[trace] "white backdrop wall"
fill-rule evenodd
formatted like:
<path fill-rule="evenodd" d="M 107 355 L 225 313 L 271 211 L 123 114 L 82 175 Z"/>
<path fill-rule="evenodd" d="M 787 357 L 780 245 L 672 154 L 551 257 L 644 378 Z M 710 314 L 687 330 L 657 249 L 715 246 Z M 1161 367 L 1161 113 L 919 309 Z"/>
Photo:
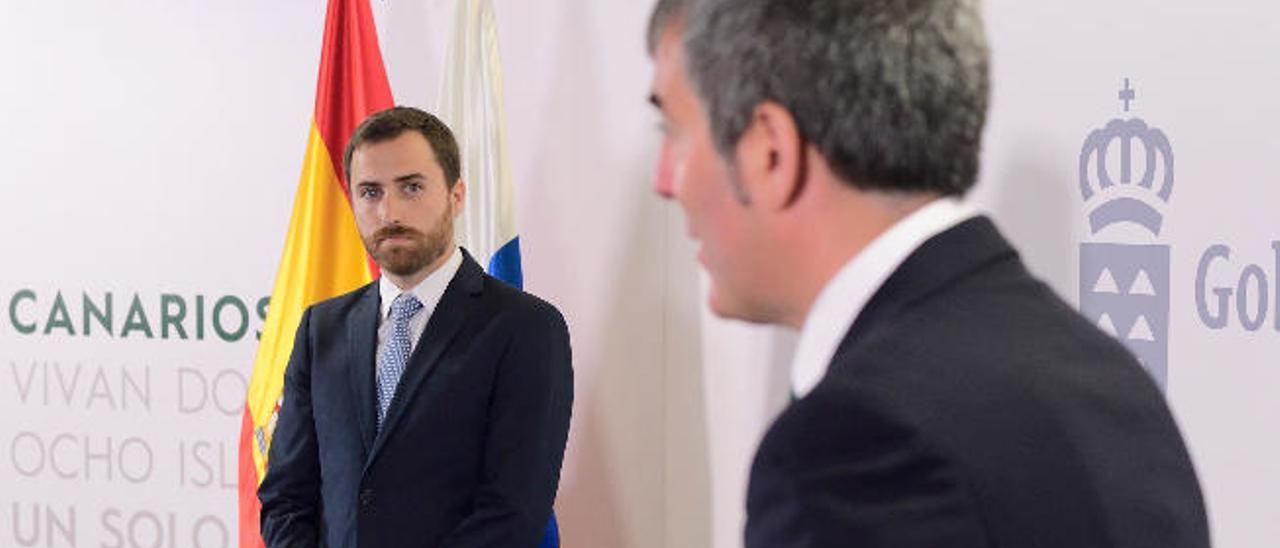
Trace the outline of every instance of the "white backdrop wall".
<path fill-rule="evenodd" d="M 0 325 L 0 546 L 224 546 L 235 537 L 235 456 L 243 387 L 282 242 L 311 114 L 323 15 L 322 2 L 17 2 L 0 4 Z M 1216 545 L 1231 548 L 1269 546 L 1280 534 L 1280 509 L 1267 495 L 1280 490 L 1273 421 L 1279 416 L 1280 305 L 1279 134 L 1280 7 L 1249 0 L 1210 3 L 1088 0 L 1067 3 L 987 1 L 995 85 L 981 182 L 973 197 L 1019 244 L 1032 267 L 1072 302 L 1080 302 L 1081 243 L 1156 244 L 1169 248 L 1167 302 L 1167 389 L 1207 491 Z M 654 198 L 648 187 L 658 134 L 646 98 L 651 67 L 642 45 L 648 2 L 496 0 L 510 142 L 528 289 L 559 305 L 570 323 L 575 352 L 577 401 L 557 508 L 567 547 L 739 546 L 746 467 L 759 434 L 785 399 L 792 333 L 714 320 L 704 309 L 705 290 L 679 210 Z M 1079 160 L 1086 137 L 1113 119 L 1141 119 L 1166 133 L 1177 167 L 1169 203 L 1143 197 L 1165 215 L 1158 237 L 1127 230 L 1091 234 L 1079 188 Z M 384 55 L 397 102 L 430 108 L 436 100 L 453 0 L 374 0 Z M 1118 95 L 1126 77 L 1136 94 L 1127 113 Z M 1230 247 L 1229 257 L 1208 255 L 1215 245 Z"/>

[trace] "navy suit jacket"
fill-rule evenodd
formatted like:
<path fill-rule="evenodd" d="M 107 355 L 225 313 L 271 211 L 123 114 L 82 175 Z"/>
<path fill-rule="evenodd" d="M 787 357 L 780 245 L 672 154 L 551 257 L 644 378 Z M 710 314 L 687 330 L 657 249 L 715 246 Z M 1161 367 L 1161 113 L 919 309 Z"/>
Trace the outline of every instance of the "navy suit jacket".
<path fill-rule="evenodd" d="M 745 544 L 750 548 L 846 547 L 879 548 L 1206 548 L 1210 545 L 1201 492 L 1182 439 L 1161 393 L 1124 346 L 1092 325 L 1027 272 L 1017 255 L 987 218 L 966 221 L 926 241 L 892 274 L 864 308 L 838 348 L 825 377 L 808 395 L 792 403 L 773 423 L 761 443 L 751 471 Z"/>
<path fill-rule="evenodd" d="M 376 283 L 310 307 L 301 319 L 285 378 L 283 401 L 269 454 L 267 474 L 259 489 L 262 535 L 268 546 L 397 547 L 535 547 L 546 526 L 557 487 L 570 417 L 573 386 L 568 332 L 561 314 L 551 305 L 489 276 L 465 252 L 463 263 L 445 291 L 409 361 L 380 432 L 376 429 L 375 358 L 380 297 Z"/>

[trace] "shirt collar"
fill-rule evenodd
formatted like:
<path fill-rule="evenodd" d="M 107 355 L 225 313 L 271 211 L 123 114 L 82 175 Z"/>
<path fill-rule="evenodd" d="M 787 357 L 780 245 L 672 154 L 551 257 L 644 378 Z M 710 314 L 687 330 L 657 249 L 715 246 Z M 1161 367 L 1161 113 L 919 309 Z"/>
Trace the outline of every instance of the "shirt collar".
<path fill-rule="evenodd" d="M 844 265 L 820 292 L 805 319 L 792 365 L 792 390 L 795 398 L 802 398 L 821 381 L 840 343 L 865 305 L 890 275 L 926 240 L 978 214 L 973 207 L 957 198 L 949 197 L 932 201 L 899 221 L 877 237 Z"/>
<path fill-rule="evenodd" d="M 455 247 L 449 259 L 435 271 L 430 274 L 416 286 L 409 290 L 423 305 L 423 309 L 430 315 L 442 297 L 448 285 L 461 266 L 463 253 L 460 249 Z M 380 320 L 384 320 L 389 317 L 393 302 L 403 291 L 386 277 L 382 276 L 379 281 L 379 291 L 381 299 L 380 308 Z"/>

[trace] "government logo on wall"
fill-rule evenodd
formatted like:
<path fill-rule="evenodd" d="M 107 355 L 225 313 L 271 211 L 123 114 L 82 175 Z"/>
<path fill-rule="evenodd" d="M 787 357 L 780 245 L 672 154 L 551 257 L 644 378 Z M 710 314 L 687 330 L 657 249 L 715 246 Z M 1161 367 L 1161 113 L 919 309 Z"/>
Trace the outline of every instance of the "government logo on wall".
<path fill-rule="evenodd" d="M 1136 117 L 1114 118 L 1089 134 L 1084 143 L 1079 160 L 1079 187 L 1086 211 L 1087 236 L 1080 246 L 1080 311 L 1104 331 L 1116 337 L 1130 349 L 1163 390 L 1167 384 L 1170 299 L 1170 248 L 1161 237 L 1164 213 L 1174 186 L 1174 155 L 1169 140 L 1161 130 Z M 1136 95 L 1127 78 L 1119 95 L 1125 113 L 1129 112 Z"/>

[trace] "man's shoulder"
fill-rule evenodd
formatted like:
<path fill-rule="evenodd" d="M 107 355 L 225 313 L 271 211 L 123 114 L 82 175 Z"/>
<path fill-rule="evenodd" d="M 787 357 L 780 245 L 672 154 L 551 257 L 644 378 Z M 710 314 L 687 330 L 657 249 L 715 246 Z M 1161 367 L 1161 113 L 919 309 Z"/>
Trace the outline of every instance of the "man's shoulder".
<path fill-rule="evenodd" d="M 1135 359 L 1118 342 L 1096 329 L 1053 295 L 1026 295 L 1008 300 L 1008 296 L 979 292 L 969 295 L 936 296 L 899 315 L 871 327 L 854 344 L 837 351 L 822 381 L 805 397 L 794 402 L 774 425 L 789 445 L 807 448 L 799 453 L 828 454 L 826 446 L 838 446 L 837 438 L 855 441 L 903 436 L 961 447 L 989 435 L 987 426 L 1007 423 L 1011 432 L 1022 426 L 1044 433 L 1063 426 L 1062 420 L 1084 420 L 1077 402 L 1092 398 L 1104 404 L 1142 409 L 1142 420 L 1164 420 L 1165 411 L 1160 396 Z"/>
<path fill-rule="evenodd" d="M 893 426 L 953 448 L 969 448 L 974 440 L 987 439 L 991 425 L 1003 424 L 1004 431 L 1063 437 L 1074 436 L 1077 430 L 1114 425 L 1114 417 L 1097 417 L 1079 404 L 1090 400 L 1101 406 L 1136 410 L 1131 422 L 1165 431 L 1168 413 L 1159 392 L 1133 356 L 1119 342 L 1097 329 L 1039 282 L 1022 285 L 976 288 L 927 299 L 899 316 L 874 327 L 858 344 L 835 355 L 826 377 L 806 400 L 798 402 L 805 427 L 822 432 L 841 428 L 830 417 L 843 416 Z"/>
<path fill-rule="evenodd" d="M 1009 275 L 959 284 L 913 304 L 896 316 L 867 327 L 867 335 L 833 359 L 832 373 L 841 372 L 866 379 L 870 377 L 922 384 L 960 382 L 967 378 L 989 389 L 1005 382 L 1020 386 L 1032 379 L 1059 379 L 1084 370 L 1102 370 L 1106 376 L 1141 373 L 1138 364 L 1118 341 L 1099 330 L 1044 284 L 1033 277 Z"/>
<path fill-rule="evenodd" d="M 1010 362 L 1053 362 L 1086 356 L 1113 362 L 1133 362 L 1120 344 L 1091 324 L 1047 284 L 1029 271 L 1016 251 L 987 217 L 973 217 L 929 241 L 899 268 L 872 301 L 870 318 L 859 318 L 854 327 L 862 332 L 857 337 L 856 352 L 840 352 L 836 358 L 854 362 L 871 361 L 934 363 L 950 371 L 963 364 L 978 368 Z"/>
<path fill-rule="evenodd" d="M 981 285 L 925 300 L 912 310 L 874 327 L 876 331 L 834 358 L 826 378 L 806 397 L 794 403 L 774 425 L 762 446 L 762 455 L 789 457 L 796 469 L 873 457 L 888 448 L 898 448 L 931 461 L 957 464 L 969 484 L 981 486 L 982 498 L 1002 504 L 1033 488 L 1077 508 L 1098 503 L 1084 487 L 1095 477 L 1112 478 L 1103 489 L 1151 509 L 1165 503 L 1149 497 L 1147 487 L 1155 482 L 1191 501 L 1199 500 L 1195 480 L 1178 431 L 1162 395 L 1134 357 L 1117 340 L 1097 329 L 1044 286 L 995 284 Z M 1028 531 L 1061 523 L 1015 509 L 1011 514 Z M 1136 512 L 1114 508 L 1101 508 L 1120 519 Z M 1194 520 L 1195 508 L 1181 510 Z"/>
<path fill-rule="evenodd" d="M 556 306 L 538 296 L 516 287 L 486 273 L 483 277 L 484 293 L 494 308 L 506 313 L 512 313 L 516 318 L 564 321 L 562 313 Z"/>
<path fill-rule="evenodd" d="M 377 287 L 377 280 L 343 294 L 314 303 L 308 308 L 313 320 L 320 318 L 327 319 L 344 317 L 364 298 L 369 296 L 369 292 L 376 293 Z"/>

